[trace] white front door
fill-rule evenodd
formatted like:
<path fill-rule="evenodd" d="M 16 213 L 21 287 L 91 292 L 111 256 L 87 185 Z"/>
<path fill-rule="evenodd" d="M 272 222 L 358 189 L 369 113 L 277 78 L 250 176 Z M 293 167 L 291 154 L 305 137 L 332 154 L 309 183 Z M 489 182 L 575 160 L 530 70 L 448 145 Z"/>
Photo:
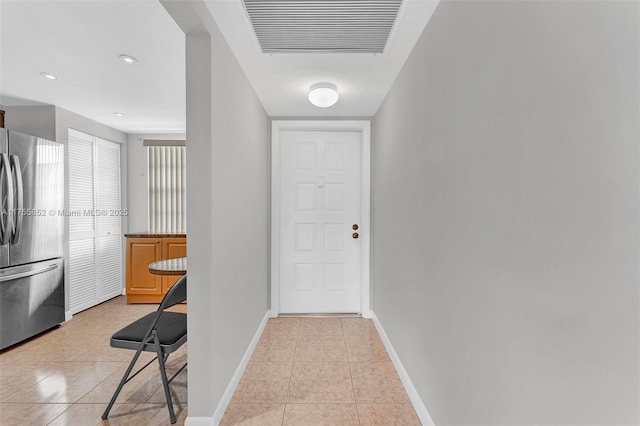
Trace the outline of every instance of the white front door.
<path fill-rule="evenodd" d="M 280 269 L 280 313 L 362 313 L 362 291 L 361 260 L 363 245 L 360 236 L 362 223 L 361 218 L 362 168 L 363 135 L 361 131 L 339 130 L 294 130 L 280 131 Z"/>

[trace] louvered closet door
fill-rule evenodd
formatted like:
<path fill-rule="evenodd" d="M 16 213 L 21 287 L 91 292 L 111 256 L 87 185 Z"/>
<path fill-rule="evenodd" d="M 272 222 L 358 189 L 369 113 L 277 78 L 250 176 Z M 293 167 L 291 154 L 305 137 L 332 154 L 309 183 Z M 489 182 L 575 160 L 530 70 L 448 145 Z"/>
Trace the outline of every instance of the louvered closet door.
<path fill-rule="evenodd" d="M 96 267 L 94 217 L 84 213 L 94 210 L 94 154 L 92 137 L 69 129 L 68 157 L 69 164 L 69 272 L 70 309 L 73 314 L 96 304 Z"/>
<path fill-rule="evenodd" d="M 98 297 L 100 302 L 116 296 L 122 293 L 122 262 L 121 217 L 119 213 L 121 208 L 120 198 L 120 145 L 96 138 L 96 213 L 97 257 L 97 279 Z"/>
<path fill-rule="evenodd" d="M 120 200 L 120 145 L 72 130 L 69 130 L 69 267 L 70 309 L 73 314 L 116 296 L 122 293 L 121 217 L 119 213 L 121 207 Z"/>

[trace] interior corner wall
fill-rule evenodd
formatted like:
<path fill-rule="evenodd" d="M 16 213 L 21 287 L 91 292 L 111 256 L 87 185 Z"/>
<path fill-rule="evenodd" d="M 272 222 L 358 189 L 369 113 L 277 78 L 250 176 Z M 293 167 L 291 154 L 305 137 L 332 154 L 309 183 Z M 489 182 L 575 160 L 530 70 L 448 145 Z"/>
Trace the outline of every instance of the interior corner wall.
<path fill-rule="evenodd" d="M 633 2 L 442 1 L 435 12 L 374 119 L 373 166 L 373 307 L 436 425 L 558 424 L 639 424 L 639 191 L 639 3 Z"/>
<path fill-rule="evenodd" d="M 189 243 L 189 418 L 211 418 L 223 399 L 224 394 L 267 310 L 268 267 L 269 161 L 270 122 L 253 89 L 215 23 L 209 20 L 206 34 L 199 31 L 186 34 L 187 88 L 187 155 L 188 211 L 187 236 Z M 181 9 L 171 15 L 180 19 Z M 179 5 L 168 3 L 168 9 Z"/>
<path fill-rule="evenodd" d="M 127 134 L 123 132 L 107 126 L 65 109 L 56 106 L 55 111 L 56 133 L 56 140 L 61 143 L 66 143 L 68 139 L 68 129 L 70 128 L 122 145 L 127 142 Z"/>

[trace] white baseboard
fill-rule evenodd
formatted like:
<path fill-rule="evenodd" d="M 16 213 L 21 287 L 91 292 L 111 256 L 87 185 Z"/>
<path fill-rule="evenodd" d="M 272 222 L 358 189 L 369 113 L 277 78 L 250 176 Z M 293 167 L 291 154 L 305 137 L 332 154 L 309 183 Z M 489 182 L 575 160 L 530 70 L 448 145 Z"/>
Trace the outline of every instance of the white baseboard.
<path fill-rule="evenodd" d="M 372 318 L 375 326 L 381 338 L 386 349 L 412 403 L 415 410 L 423 426 L 435 426 L 435 424 L 422 400 L 419 395 L 408 374 L 393 347 L 378 318 L 374 312 L 372 312 Z"/>
<path fill-rule="evenodd" d="M 212 417 L 186 417 L 185 426 L 212 426 L 219 425 L 230 401 L 245 370 L 248 363 L 260 338 L 268 320 L 271 314 L 268 310 L 264 316 L 247 349 L 228 385 Z"/>
<path fill-rule="evenodd" d="M 70 320 L 72 319 L 72 315 L 71 311 L 65 311 L 65 322 Z"/>
<path fill-rule="evenodd" d="M 185 426 L 214 426 L 213 417 L 190 417 L 188 416 L 185 421 Z"/>

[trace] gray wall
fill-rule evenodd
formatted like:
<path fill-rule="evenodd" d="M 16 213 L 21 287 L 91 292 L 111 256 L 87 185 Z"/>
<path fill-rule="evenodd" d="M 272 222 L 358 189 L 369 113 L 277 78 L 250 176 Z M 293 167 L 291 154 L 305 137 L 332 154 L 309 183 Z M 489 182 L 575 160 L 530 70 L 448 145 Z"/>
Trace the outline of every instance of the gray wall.
<path fill-rule="evenodd" d="M 638 2 L 499 2 L 443 1 L 435 13 L 376 116 L 373 152 L 373 307 L 436 424 L 599 424 L 638 424 L 639 419 L 639 181 L 639 95 Z"/>
<path fill-rule="evenodd" d="M 6 111 L 5 118 L 5 128 L 30 135 L 39 137 L 50 140 L 55 140 L 56 136 L 55 131 L 55 106 L 45 105 L 39 106 L 4 106 L 0 108 Z"/>
<path fill-rule="evenodd" d="M 215 363 L 217 383 L 212 388 L 213 401 L 217 400 L 231 378 L 267 310 L 268 269 L 269 179 L 270 122 L 258 98 L 220 32 L 214 26 L 211 30 L 212 54 L 212 179 L 210 186 L 212 195 L 213 255 L 212 263 L 213 289 L 210 312 L 212 324 L 218 324 L 212 331 L 212 342 L 217 342 L 207 361 Z"/>
<path fill-rule="evenodd" d="M 187 161 L 188 207 L 187 236 L 189 243 L 189 418 L 210 418 L 221 401 L 224 392 L 267 311 L 268 265 L 268 194 L 270 125 L 266 113 L 221 33 L 202 2 L 177 2 L 167 1 L 162 3 L 186 33 L 187 119 Z"/>
<path fill-rule="evenodd" d="M 122 145 L 126 143 L 127 139 L 127 134 L 121 131 L 112 128 L 62 108 L 56 106 L 55 110 L 56 134 L 56 140 L 61 143 L 67 143 L 68 139 L 68 129 L 70 128 Z M 125 155 L 125 152 L 121 152 L 121 157 Z"/>
<path fill-rule="evenodd" d="M 129 211 L 127 232 L 140 232 L 148 230 L 148 175 L 147 150 L 143 143 L 144 139 L 175 140 L 185 140 L 185 134 L 132 134 L 128 135 L 127 149 L 127 154 L 128 188 L 127 203 Z"/>

